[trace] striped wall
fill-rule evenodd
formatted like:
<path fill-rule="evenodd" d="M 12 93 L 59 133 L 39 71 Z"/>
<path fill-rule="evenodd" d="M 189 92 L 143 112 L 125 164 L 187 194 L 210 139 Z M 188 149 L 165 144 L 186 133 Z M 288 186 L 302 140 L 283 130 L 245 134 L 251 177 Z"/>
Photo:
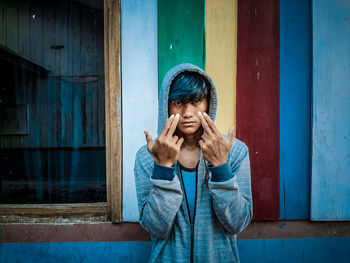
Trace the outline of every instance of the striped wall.
<path fill-rule="evenodd" d="M 246 142 L 250 150 L 252 162 L 252 182 L 254 201 L 254 219 L 279 219 L 279 195 L 278 128 L 279 56 L 279 7 L 278 2 L 270 1 L 266 4 L 259 4 L 259 1 L 217 1 L 209 0 L 205 2 L 196 0 L 188 1 L 160 1 L 158 3 L 158 80 L 159 86 L 167 71 L 175 65 L 184 62 L 190 62 L 207 69 L 217 83 L 219 100 L 218 127 L 225 135 L 232 125 L 237 126 L 237 137 Z M 134 213 L 130 212 L 123 220 L 134 221 L 138 210 L 134 209 Z M 141 120 L 145 115 L 140 112 L 140 116 L 131 110 L 128 114 L 124 111 L 124 116 L 138 116 Z M 124 192 L 124 199 L 132 200 L 135 208 L 135 200 L 128 197 L 134 191 Z M 125 156 L 128 163 L 133 163 L 133 156 Z M 124 181 L 129 179 L 130 171 L 124 174 Z M 262 16 L 265 12 L 273 14 L 272 16 Z M 252 16 L 256 18 L 254 24 L 250 23 Z M 237 99 L 236 96 L 236 73 L 237 75 Z M 144 135 L 140 134 L 136 137 L 141 139 Z M 157 125 L 155 120 L 152 125 Z M 256 92 L 256 96 L 251 95 Z M 260 140 L 255 138 L 265 138 Z"/>
<path fill-rule="evenodd" d="M 333 200 L 339 200 L 335 209 L 348 210 L 343 201 L 349 199 L 350 188 L 346 183 L 343 187 L 339 184 L 333 187 L 333 182 L 345 180 L 341 174 L 335 179 L 326 177 L 317 172 L 330 157 L 322 157 L 319 151 L 313 155 L 314 176 L 311 182 L 311 149 L 317 144 L 312 139 L 321 139 L 323 135 L 311 137 L 311 123 L 315 123 L 317 115 L 311 113 L 312 74 L 321 74 L 321 70 L 311 72 L 311 59 L 314 54 L 314 63 L 321 63 L 319 53 L 312 54 L 311 43 L 312 30 L 318 33 L 318 23 L 311 27 L 311 1 L 271 0 L 266 1 L 250 0 L 238 0 L 174 1 L 146 1 L 157 6 L 157 24 L 152 32 L 156 32 L 157 50 L 152 56 L 153 65 L 157 64 L 158 90 L 165 73 L 174 65 L 184 62 L 191 62 L 205 69 L 213 78 L 217 86 L 219 99 L 219 106 L 216 124 L 224 135 L 232 125 L 236 127 L 236 136 L 247 144 L 250 150 L 255 220 L 298 220 L 310 218 L 310 188 L 314 189 L 313 200 L 315 209 L 322 213 L 322 202 L 317 203 L 322 193 L 328 193 Z M 128 186 L 129 191 L 124 192 L 124 199 L 128 199 L 128 213 L 123 220 L 134 221 L 137 217 L 136 200 L 129 195 L 134 195 L 134 186 Z M 344 137 L 342 155 L 348 157 L 346 149 L 350 148 L 347 139 L 349 125 L 339 123 L 335 120 L 327 126 L 330 132 L 335 125 L 346 126 L 342 133 Z M 124 120 L 129 116 L 139 116 L 140 122 L 146 117 L 141 108 L 136 115 L 134 111 L 124 112 Z M 133 154 L 136 148 L 126 158 L 124 163 L 133 163 Z M 131 183 L 131 166 L 123 178 Z M 146 125 L 156 127 L 156 119 L 149 118 Z M 141 144 L 145 142 L 142 133 L 134 135 Z M 345 103 L 343 108 L 344 120 L 350 111 Z M 156 103 L 157 95 L 153 86 L 152 103 Z M 320 96 L 327 98 L 321 93 L 313 93 L 314 102 Z M 343 171 L 349 171 L 348 162 L 344 159 Z M 138 33 L 129 33 L 134 30 L 131 26 L 127 32 L 137 39 Z M 318 103 L 324 104 L 313 109 L 322 109 L 327 103 L 322 99 Z M 344 35 L 347 29 L 346 17 L 344 12 Z M 146 68 L 140 65 L 132 70 Z M 147 70 L 142 72 L 146 75 L 152 71 Z M 344 57 L 345 68 L 349 64 Z M 327 120 L 333 116 L 323 115 Z M 329 218 L 350 218 L 345 216 Z M 335 38 L 340 35 L 334 31 Z M 333 48 L 330 43 L 326 48 Z M 314 132 L 319 128 L 314 125 Z M 331 196 L 335 189 L 337 194 Z M 339 72 L 338 68 L 334 66 L 335 71 Z M 343 39 L 344 47 L 347 40 Z M 129 129 L 124 129 L 125 135 Z M 136 82 L 133 78 L 130 83 Z M 324 46 L 316 44 L 319 48 Z M 141 124 L 138 129 L 142 130 Z"/>

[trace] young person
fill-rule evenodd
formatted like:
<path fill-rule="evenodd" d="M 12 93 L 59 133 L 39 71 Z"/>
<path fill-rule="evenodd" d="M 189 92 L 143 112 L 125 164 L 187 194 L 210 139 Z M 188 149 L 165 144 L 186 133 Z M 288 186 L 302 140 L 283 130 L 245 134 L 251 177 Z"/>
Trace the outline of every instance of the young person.
<path fill-rule="evenodd" d="M 150 262 L 239 262 L 236 240 L 236 234 L 240 232 L 248 225 L 252 218 L 252 204 L 249 153 L 246 145 L 234 137 L 234 128 L 230 129 L 227 137 L 221 136 L 214 123 L 217 106 L 216 88 L 211 78 L 201 69 L 189 63 L 185 63 L 177 66 L 169 71 L 163 81 L 162 88 L 159 99 L 158 138 L 154 141 L 150 133 L 145 131 L 147 144 L 140 149 L 136 156 L 134 171 L 140 217 L 140 223 L 151 235 L 153 243 Z"/>

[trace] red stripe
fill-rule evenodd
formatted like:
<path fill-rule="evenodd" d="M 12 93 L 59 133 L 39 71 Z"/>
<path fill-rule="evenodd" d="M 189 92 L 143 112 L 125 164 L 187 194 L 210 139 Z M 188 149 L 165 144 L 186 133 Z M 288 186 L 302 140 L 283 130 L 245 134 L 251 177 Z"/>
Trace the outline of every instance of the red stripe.
<path fill-rule="evenodd" d="M 237 137 L 248 145 L 250 152 L 252 175 L 252 184 L 254 211 L 254 219 L 261 220 L 274 220 L 279 218 L 279 1 L 267 0 L 238 0 L 238 29 L 237 52 Z"/>

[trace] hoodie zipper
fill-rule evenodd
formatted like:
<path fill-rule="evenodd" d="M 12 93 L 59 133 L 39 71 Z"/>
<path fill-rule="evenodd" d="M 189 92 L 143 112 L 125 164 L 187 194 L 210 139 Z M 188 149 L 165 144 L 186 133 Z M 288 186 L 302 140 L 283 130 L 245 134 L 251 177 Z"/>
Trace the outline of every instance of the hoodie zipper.
<path fill-rule="evenodd" d="M 190 261 L 191 263 L 193 262 L 194 244 L 194 227 L 196 211 L 197 199 L 197 193 L 198 175 L 198 166 L 200 165 L 197 165 L 196 172 L 196 179 L 195 188 L 196 186 L 195 193 L 195 204 L 194 208 L 193 223 L 191 219 L 190 212 L 185 187 L 183 181 L 182 171 L 180 167 L 179 168 L 180 172 L 181 180 L 182 187 L 184 191 L 185 198 L 187 210 L 190 224 L 191 236 L 191 248 Z"/>

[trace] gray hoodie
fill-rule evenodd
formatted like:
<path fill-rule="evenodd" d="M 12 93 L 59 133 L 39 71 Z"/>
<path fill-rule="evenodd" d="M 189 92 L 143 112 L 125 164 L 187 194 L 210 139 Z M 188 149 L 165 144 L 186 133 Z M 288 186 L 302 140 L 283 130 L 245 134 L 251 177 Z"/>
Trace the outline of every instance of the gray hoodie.
<path fill-rule="evenodd" d="M 136 156 L 134 172 L 136 185 L 140 224 L 150 233 L 153 242 L 151 256 L 149 262 L 239 262 L 236 238 L 236 234 L 242 231 L 251 221 L 253 212 L 251 192 L 250 166 L 248 148 L 244 143 L 235 138 L 229 154 L 229 166 L 234 176 L 226 181 L 215 182 L 211 180 L 211 173 L 208 168 L 208 163 L 201 152 L 198 169 L 194 223 L 191 222 L 184 194 L 179 168 L 176 163 L 174 170 L 174 176 L 171 181 L 151 178 L 154 168 L 154 159 L 147 150 L 147 145 L 142 146 Z M 161 132 L 168 118 L 168 100 L 170 85 L 173 79 L 180 73 L 184 71 L 195 71 L 206 77 L 212 86 L 211 91 L 209 115 L 215 121 L 217 105 L 217 95 L 215 85 L 211 78 L 200 68 L 188 63 L 184 63 L 175 67 L 168 72 L 163 81 L 159 99 L 158 136 Z"/>

